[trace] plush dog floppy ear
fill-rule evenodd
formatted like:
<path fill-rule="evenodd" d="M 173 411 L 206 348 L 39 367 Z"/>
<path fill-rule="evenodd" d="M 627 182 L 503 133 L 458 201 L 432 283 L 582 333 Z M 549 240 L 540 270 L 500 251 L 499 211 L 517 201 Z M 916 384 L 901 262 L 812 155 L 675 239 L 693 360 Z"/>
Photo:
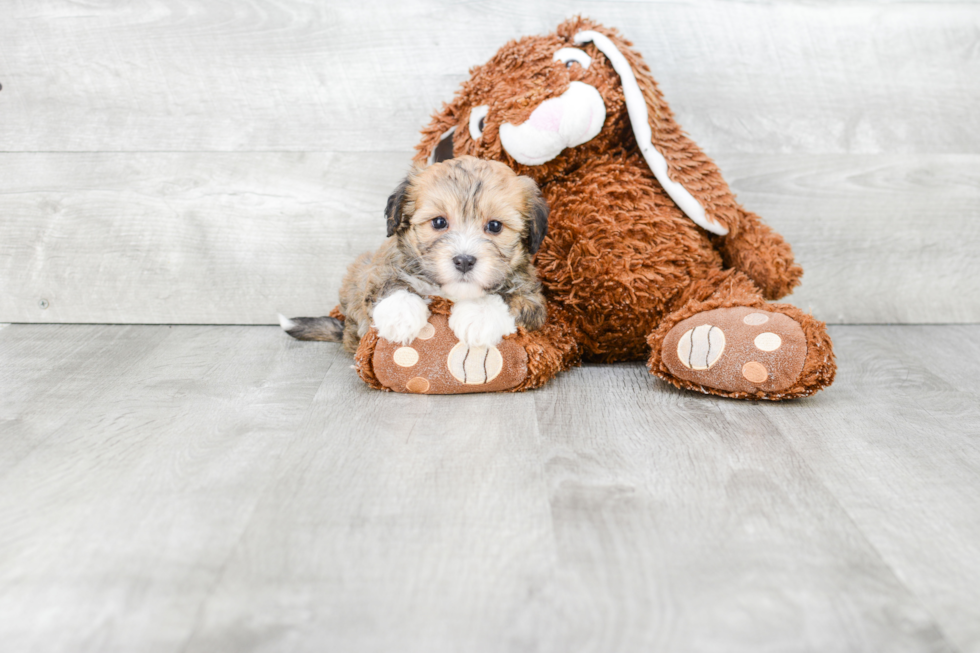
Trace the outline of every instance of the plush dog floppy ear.
<path fill-rule="evenodd" d="M 722 235 L 728 234 L 730 226 L 737 225 L 738 215 L 730 207 L 735 205 L 733 195 L 717 169 L 697 146 L 681 130 L 641 56 L 630 48 L 630 44 L 613 31 L 597 29 L 577 32 L 573 38 L 577 45 L 592 43 L 606 58 L 620 77 L 628 113 L 636 141 L 648 165 L 663 188 L 680 209 L 697 224 L 711 233 Z M 688 165 L 676 166 L 676 160 L 686 160 Z M 668 167 L 669 160 L 675 164 Z"/>
<path fill-rule="evenodd" d="M 621 48 L 606 35 L 594 30 L 585 30 L 575 34 L 574 41 L 578 46 L 591 42 L 607 59 L 620 78 L 628 113 L 636 141 L 649 167 L 666 192 L 682 211 L 698 225 L 715 234 L 724 235 L 729 231 L 726 227 L 706 214 L 704 206 L 680 183 L 673 180 L 668 173 L 667 161 L 661 150 L 665 144 L 657 143 L 653 129 L 656 115 L 651 119 L 647 101 L 658 99 L 659 90 L 652 88 L 642 89 L 638 81 L 636 72 L 632 61 L 628 60 L 623 51 L 629 52 L 625 46 Z M 648 98 L 643 90 L 653 91 L 654 97 Z M 639 56 L 630 52 L 634 60 Z"/>
<path fill-rule="evenodd" d="M 411 186 L 412 180 L 412 175 L 410 174 L 398 185 L 392 194 L 388 197 L 385 213 L 387 224 L 387 236 L 390 237 L 394 235 L 408 222 L 410 216 L 406 210 L 406 205 L 408 201 L 408 192 Z"/>

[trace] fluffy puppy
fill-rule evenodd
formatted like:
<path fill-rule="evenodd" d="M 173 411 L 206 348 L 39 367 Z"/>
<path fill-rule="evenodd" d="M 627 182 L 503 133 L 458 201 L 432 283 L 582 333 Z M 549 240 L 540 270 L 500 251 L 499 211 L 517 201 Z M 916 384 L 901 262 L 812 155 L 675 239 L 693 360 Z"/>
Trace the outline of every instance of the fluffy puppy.
<path fill-rule="evenodd" d="M 430 317 L 426 297 L 440 295 L 454 302 L 448 325 L 460 341 L 470 346 L 493 346 L 519 326 L 532 330 L 540 327 L 546 319 L 545 302 L 532 260 L 546 233 L 548 208 L 533 180 L 516 174 L 504 163 L 463 156 L 411 171 L 388 199 L 385 212 L 388 238 L 377 251 L 361 255 L 349 268 L 340 290 L 340 310 L 344 318 L 279 318 L 284 331 L 301 340 L 343 341 L 344 348 L 352 354 L 373 323 L 382 338 L 406 345 L 415 339 Z"/>

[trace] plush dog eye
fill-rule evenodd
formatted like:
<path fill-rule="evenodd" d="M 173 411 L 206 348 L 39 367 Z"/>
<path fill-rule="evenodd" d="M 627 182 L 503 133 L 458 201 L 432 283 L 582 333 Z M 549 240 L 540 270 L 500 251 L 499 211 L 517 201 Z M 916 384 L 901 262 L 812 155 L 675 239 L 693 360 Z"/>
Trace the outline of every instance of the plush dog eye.
<path fill-rule="evenodd" d="M 490 220 L 487 224 L 485 228 L 488 233 L 497 234 L 501 232 L 503 226 L 501 222 L 494 220 Z"/>
<path fill-rule="evenodd" d="M 580 65 L 585 69 L 588 69 L 591 63 L 591 58 L 582 50 L 575 48 L 561 48 L 553 55 L 553 60 L 563 62 L 566 67 L 570 68 L 576 63 Z"/>
<path fill-rule="evenodd" d="M 447 228 L 448 224 L 447 220 L 443 217 L 437 217 L 432 219 L 430 223 L 433 229 L 438 230 L 442 230 Z"/>
<path fill-rule="evenodd" d="M 485 126 L 485 119 L 488 113 L 488 104 L 472 108 L 469 119 L 469 130 L 471 137 L 474 141 L 480 140 Z"/>

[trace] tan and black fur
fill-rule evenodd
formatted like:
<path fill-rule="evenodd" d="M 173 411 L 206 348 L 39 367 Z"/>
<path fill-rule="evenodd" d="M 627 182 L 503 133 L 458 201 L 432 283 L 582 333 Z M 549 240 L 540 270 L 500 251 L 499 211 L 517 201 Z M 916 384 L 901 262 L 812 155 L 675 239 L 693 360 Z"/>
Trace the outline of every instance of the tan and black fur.
<path fill-rule="evenodd" d="M 282 323 L 288 334 L 300 340 L 342 341 L 345 350 L 353 354 L 371 325 L 374 306 L 381 300 L 399 290 L 407 290 L 423 297 L 442 295 L 452 299 L 455 292 L 478 292 L 501 295 L 519 327 L 531 330 L 541 328 L 546 318 L 545 299 L 531 258 L 539 248 L 547 230 L 548 207 L 533 179 L 517 174 L 503 163 L 464 156 L 412 170 L 389 197 L 385 211 L 388 238 L 378 250 L 360 255 L 348 269 L 341 286 L 339 312 L 344 317 L 292 318 Z M 471 274 L 462 280 L 451 262 L 464 242 L 477 262 Z M 502 225 L 499 233 L 491 233 L 484 227 L 494 220 Z M 432 226 L 438 217 L 448 222 L 443 230 Z"/>

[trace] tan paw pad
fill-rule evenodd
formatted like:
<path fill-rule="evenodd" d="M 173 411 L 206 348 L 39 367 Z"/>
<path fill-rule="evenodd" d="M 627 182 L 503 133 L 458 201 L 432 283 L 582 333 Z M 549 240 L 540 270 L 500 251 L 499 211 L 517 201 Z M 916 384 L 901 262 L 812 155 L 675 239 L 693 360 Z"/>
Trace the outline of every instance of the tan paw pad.
<path fill-rule="evenodd" d="M 765 366 L 758 362 L 752 361 L 745 363 L 742 368 L 742 375 L 745 379 L 754 384 L 760 384 L 765 382 L 768 377 L 768 372 L 765 367 Z"/>
<path fill-rule="evenodd" d="M 711 368 L 721 356 L 725 347 L 725 336 L 721 329 L 711 325 L 705 324 L 689 330 L 682 335 L 677 345 L 677 354 L 680 361 L 687 368 L 697 370 L 706 370 Z"/>
<path fill-rule="evenodd" d="M 754 340 L 755 347 L 762 351 L 771 352 L 776 350 L 781 346 L 782 342 L 781 338 L 776 333 L 766 332 L 758 335 Z"/>
<path fill-rule="evenodd" d="M 426 393 L 431 385 L 427 379 L 420 377 L 415 377 L 406 382 L 406 389 L 412 393 Z"/>
<path fill-rule="evenodd" d="M 412 367 L 419 361 L 419 355 L 417 351 L 410 347 L 400 347 L 393 353 L 392 358 L 396 364 L 402 367 Z"/>
<path fill-rule="evenodd" d="M 487 384 L 498 376 L 503 366 L 502 356 L 496 347 L 469 347 L 462 343 L 457 343 L 449 354 L 447 364 L 452 375 L 459 381 L 468 385 Z"/>

